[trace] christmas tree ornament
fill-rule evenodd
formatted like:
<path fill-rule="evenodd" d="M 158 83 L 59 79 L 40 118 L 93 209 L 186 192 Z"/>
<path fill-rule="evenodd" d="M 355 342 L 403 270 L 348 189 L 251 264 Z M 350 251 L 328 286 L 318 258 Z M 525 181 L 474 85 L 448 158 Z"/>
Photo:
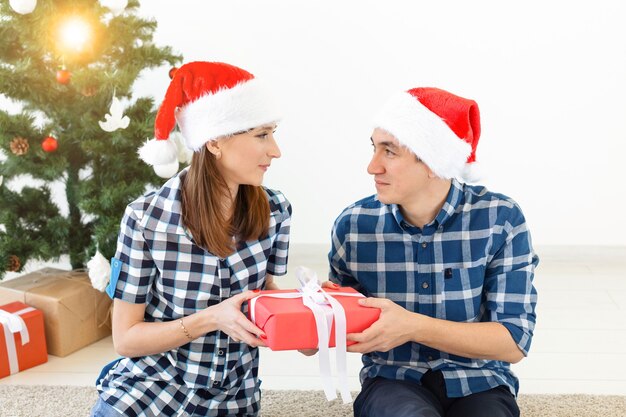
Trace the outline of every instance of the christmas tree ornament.
<path fill-rule="evenodd" d="M 109 262 L 97 249 L 95 255 L 87 262 L 88 274 L 93 287 L 99 291 L 104 292 L 109 282 L 111 271 L 111 267 Z"/>
<path fill-rule="evenodd" d="M 186 164 L 190 163 L 194 152 L 185 146 L 184 141 L 180 132 L 174 132 L 170 135 L 176 144 L 178 151 L 178 162 L 182 164 Z"/>
<path fill-rule="evenodd" d="M 12 272 L 16 272 L 20 270 L 21 266 L 21 262 L 19 258 L 15 255 L 10 255 L 7 267 L 7 271 Z"/>
<path fill-rule="evenodd" d="M 178 68 L 174 67 L 173 67 L 169 70 L 168 74 L 170 79 L 173 79 L 175 73 Z"/>
<path fill-rule="evenodd" d="M 112 13 L 116 16 L 120 14 L 124 11 L 127 6 L 128 2 L 127 0 L 100 0 L 100 4 L 104 7 L 110 9 Z"/>
<path fill-rule="evenodd" d="M 94 86 L 86 86 L 81 89 L 81 94 L 85 97 L 91 97 L 95 95 L 98 91 L 98 87 Z"/>
<path fill-rule="evenodd" d="M 102 129 L 107 132 L 112 132 L 119 129 L 126 129 L 128 126 L 130 121 L 129 117 L 123 115 L 123 108 L 121 103 L 119 99 L 114 94 L 112 100 L 109 111 L 109 114 L 105 115 L 105 121 L 99 121 L 99 124 Z"/>
<path fill-rule="evenodd" d="M 18 136 L 13 139 L 10 143 L 10 149 L 13 154 L 18 156 L 22 156 L 26 154 L 28 152 L 29 148 L 29 144 L 27 139 Z"/>
<path fill-rule="evenodd" d="M 9 3 L 11 7 L 16 13 L 23 14 L 28 14 L 33 12 L 36 6 L 37 2 L 36 0 L 10 0 Z"/>
<path fill-rule="evenodd" d="M 56 79 L 59 84 L 65 85 L 69 84 L 72 73 L 64 67 L 62 67 L 57 71 L 56 75 Z"/>
<path fill-rule="evenodd" d="M 52 152 L 56 151 L 58 147 L 58 140 L 51 136 L 47 136 L 42 142 L 41 146 L 44 151 L 49 153 Z"/>

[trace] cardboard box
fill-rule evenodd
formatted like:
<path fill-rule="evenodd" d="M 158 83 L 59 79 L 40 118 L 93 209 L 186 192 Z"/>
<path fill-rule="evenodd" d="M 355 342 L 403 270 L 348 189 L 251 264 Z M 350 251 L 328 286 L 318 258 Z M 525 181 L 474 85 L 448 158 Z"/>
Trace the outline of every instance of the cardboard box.
<path fill-rule="evenodd" d="M 11 326 L 6 315 L 0 318 L 0 378 L 7 376 L 12 374 L 47 362 L 47 357 L 43 315 L 41 311 L 32 308 L 20 302 L 15 302 L 0 306 L 0 310 L 14 314 L 13 318 L 19 317 L 18 324 L 21 326 L 25 325 L 28 335 L 28 340 L 23 340 L 21 332 L 16 329 L 14 334 L 11 330 Z M 13 370 L 10 363 L 13 362 Z"/>
<path fill-rule="evenodd" d="M 286 350 L 313 349 L 318 347 L 317 329 L 314 316 L 311 310 L 303 304 L 302 298 L 288 298 L 258 297 L 254 304 L 256 325 L 264 331 L 266 336 L 263 340 L 271 350 Z M 346 317 L 347 333 L 359 333 L 365 330 L 379 318 L 380 310 L 376 308 L 364 307 L 358 304 L 359 297 L 337 295 L 333 297 L 341 303 L 345 311 Z M 341 287 L 337 289 L 324 289 L 328 294 L 341 293 L 358 293 L 352 288 Z M 267 290 L 259 292 L 261 295 L 266 294 L 297 293 L 297 290 Z M 330 348 L 335 346 L 335 326 L 333 321 L 329 344 Z M 354 344 L 348 341 L 347 345 Z"/>
<path fill-rule="evenodd" d="M 26 275 L 0 283 L 0 304 L 15 301 L 19 301 L 43 311 L 48 354 L 63 357 L 81 348 L 110 335 L 111 331 L 109 310 L 111 305 L 111 300 L 106 294 L 98 291 L 93 288 L 86 272 L 66 271 L 50 268 L 45 268 Z"/>

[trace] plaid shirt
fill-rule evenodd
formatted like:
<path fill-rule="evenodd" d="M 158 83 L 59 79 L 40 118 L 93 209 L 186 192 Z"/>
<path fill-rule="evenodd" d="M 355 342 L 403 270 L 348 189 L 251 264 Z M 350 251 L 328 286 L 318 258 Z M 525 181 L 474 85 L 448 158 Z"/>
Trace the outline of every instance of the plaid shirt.
<path fill-rule="evenodd" d="M 538 259 L 533 251 L 529 232 L 519 206 L 508 197 L 489 192 L 483 187 L 464 185 L 453 179 L 445 204 L 434 220 L 420 229 L 405 222 L 398 206 L 382 204 L 375 195 L 359 201 L 345 209 L 335 222 L 332 233 L 332 248 L 329 254 L 331 280 L 342 285 L 354 287 L 367 296 L 390 299 L 407 310 L 432 317 L 459 322 L 498 322 L 506 327 L 525 356 L 530 346 L 535 322 L 536 291 L 532 283 Z M 439 351 L 421 344 L 409 342 L 386 352 L 374 352 L 364 355 L 361 379 L 380 377 L 418 382 L 429 369 L 442 371 L 449 397 L 459 397 L 505 385 L 516 395 L 519 383 L 508 363 L 491 360 L 470 359 Z"/>
<path fill-rule="evenodd" d="M 182 223 L 181 204 L 181 180 L 188 171 L 184 170 L 177 176 L 171 179 L 158 191 L 146 194 L 129 205 L 122 220 L 116 255 L 112 262 L 110 295 L 130 303 L 146 303 L 145 322 L 164 322 L 178 319 L 219 303 L 241 292 L 264 287 L 266 274 L 282 275 L 286 273 L 291 212 L 291 206 L 281 193 L 266 189 L 270 206 L 270 220 L 268 234 L 264 239 L 239 244 L 236 252 L 224 259 L 215 256 L 196 245 Z M 127 416 L 154 416 L 193 415 L 210 416 L 256 415 L 259 409 L 258 349 L 232 340 L 223 332 L 214 330 L 178 348 L 159 354 L 133 358 L 124 358 L 113 367 L 98 385 L 101 398 Z"/>

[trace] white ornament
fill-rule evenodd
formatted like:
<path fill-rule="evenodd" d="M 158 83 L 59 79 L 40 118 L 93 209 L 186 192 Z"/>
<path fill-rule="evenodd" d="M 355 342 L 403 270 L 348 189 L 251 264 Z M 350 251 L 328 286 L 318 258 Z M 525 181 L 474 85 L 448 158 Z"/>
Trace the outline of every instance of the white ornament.
<path fill-rule="evenodd" d="M 111 269 L 110 265 L 107 259 L 97 250 L 95 254 L 87 264 L 88 272 L 89 277 L 91 281 L 93 287 L 99 291 L 104 292 L 107 286 L 110 279 Z"/>
<path fill-rule="evenodd" d="M 175 162 L 159 165 L 154 165 L 153 167 L 154 171 L 159 177 L 164 178 L 170 178 L 177 174 L 179 168 L 179 164 L 178 160 L 174 161 Z"/>
<path fill-rule="evenodd" d="M 127 6 L 128 2 L 127 0 L 100 0 L 100 4 L 104 7 L 109 8 L 113 14 L 117 16 L 118 15 L 124 11 Z"/>
<path fill-rule="evenodd" d="M 185 146 L 181 132 L 174 132 L 170 134 L 170 138 L 176 143 L 178 150 L 178 162 L 182 164 L 186 164 L 190 163 L 194 152 Z"/>
<path fill-rule="evenodd" d="M 119 99 L 113 95 L 112 102 L 109 110 L 110 114 L 105 114 L 105 121 L 99 121 L 99 124 L 102 129 L 107 132 L 112 132 L 118 129 L 125 129 L 128 127 L 130 120 L 128 116 L 123 116 L 123 110 L 122 105 Z"/>
<path fill-rule="evenodd" d="M 21 14 L 28 14 L 32 12 L 35 8 L 37 4 L 37 0 L 9 0 L 10 5 L 15 12 Z"/>

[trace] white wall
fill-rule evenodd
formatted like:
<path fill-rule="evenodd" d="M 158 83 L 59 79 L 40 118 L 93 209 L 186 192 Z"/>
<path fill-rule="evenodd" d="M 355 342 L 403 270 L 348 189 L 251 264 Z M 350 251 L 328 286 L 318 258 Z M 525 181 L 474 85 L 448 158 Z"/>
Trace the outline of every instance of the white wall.
<path fill-rule="evenodd" d="M 621 179 L 626 142 L 626 4 L 623 0 L 573 1 L 562 0 L 514 2 L 498 0 L 474 1 L 357 1 L 323 0 L 309 1 L 245 0 L 214 2 L 199 0 L 143 0 L 142 13 L 158 20 L 156 43 L 171 46 L 187 60 L 218 60 L 238 65 L 267 80 L 284 106 L 284 119 L 276 133 L 284 156 L 274 164 L 266 176 L 266 185 L 283 191 L 294 206 L 292 241 L 296 243 L 327 243 L 333 220 L 347 204 L 375 192 L 372 180 L 365 170 L 371 153 L 369 120 L 382 101 L 397 90 L 420 86 L 437 86 L 478 101 L 482 113 L 483 131 L 477 154 L 486 174 L 483 184 L 516 199 L 523 207 L 537 245 L 626 245 L 626 224 L 620 217 L 626 199 Z M 169 81 L 166 67 L 145 74 L 135 87 L 138 95 L 154 95 L 160 102 Z"/>

